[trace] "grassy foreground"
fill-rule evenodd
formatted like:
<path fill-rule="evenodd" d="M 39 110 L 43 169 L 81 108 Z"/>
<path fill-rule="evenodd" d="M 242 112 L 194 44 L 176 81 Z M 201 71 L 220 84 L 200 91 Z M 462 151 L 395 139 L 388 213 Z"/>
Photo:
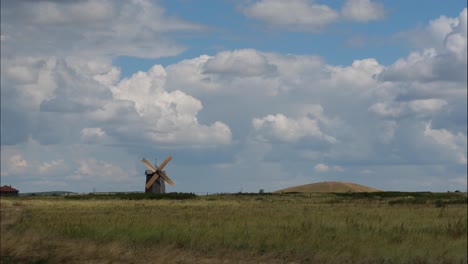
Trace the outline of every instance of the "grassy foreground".
<path fill-rule="evenodd" d="M 423 202 L 411 196 L 361 196 L 328 194 L 300 195 L 238 195 L 197 197 L 185 200 L 165 200 L 67 199 L 63 197 L 17 198 L 1 198 L 1 263 L 228 263 L 467 263 L 467 208 L 466 193 L 449 196 L 426 195 Z"/>

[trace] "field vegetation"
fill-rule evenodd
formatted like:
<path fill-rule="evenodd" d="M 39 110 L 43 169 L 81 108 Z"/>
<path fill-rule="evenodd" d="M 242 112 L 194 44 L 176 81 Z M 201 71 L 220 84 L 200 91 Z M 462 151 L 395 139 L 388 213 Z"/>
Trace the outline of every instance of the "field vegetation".
<path fill-rule="evenodd" d="M 1 198 L 1 263 L 228 263 L 467 263 L 467 193 L 380 193 L 368 194 L 358 193 L 330 194 L 249 194 L 201 196 L 187 195 L 180 199 L 150 196 L 146 199 L 142 196 L 105 196 L 33 197 Z"/>

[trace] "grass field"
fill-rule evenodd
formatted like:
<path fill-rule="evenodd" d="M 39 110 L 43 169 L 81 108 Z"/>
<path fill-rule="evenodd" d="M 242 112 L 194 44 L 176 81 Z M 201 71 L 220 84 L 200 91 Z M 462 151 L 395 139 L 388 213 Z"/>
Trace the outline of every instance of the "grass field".
<path fill-rule="evenodd" d="M 84 196 L 67 199 L 63 197 L 39 197 L 1 198 L 1 263 L 227 263 L 467 263 L 467 193 L 436 194 L 426 193 L 367 194 L 298 194 L 230 195 L 195 197 L 183 200 L 161 199 L 136 199 Z"/>

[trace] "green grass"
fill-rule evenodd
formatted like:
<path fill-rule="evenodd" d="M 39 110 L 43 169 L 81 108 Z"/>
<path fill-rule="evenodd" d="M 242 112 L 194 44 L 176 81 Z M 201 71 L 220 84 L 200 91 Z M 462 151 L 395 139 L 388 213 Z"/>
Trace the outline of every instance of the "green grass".
<path fill-rule="evenodd" d="M 179 251 L 192 252 L 206 256 L 219 256 L 225 254 L 236 256 L 267 256 L 268 260 L 307 262 L 315 261 L 337 263 L 350 262 L 389 263 L 467 263 L 467 213 L 466 194 L 458 194 L 456 198 L 438 194 L 421 197 L 417 194 L 401 196 L 355 197 L 351 194 L 273 195 L 269 194 L 253 195 L 238 194 L 200 197 L 186 200 L 128 200 L 124 197 L 119 199 L 69 200 L 62 197 L 47 199 L 2 198 L 2 207 L 22 207 L 22 212 L 7 232 L 15 237 L 33 235 L 45 241 L 69 240 L 74 241 L 87 241 L 101 245 L 116 242 L 136 248 L 149 246 L 154 248 L 169 247 Z M 408 196 L 424 199 L 424 203 L 388 203 Z M 465 199 L 463 204 L 448 202 L 460 199 Z M 440 206 L 435 202 L 442 199 L 447 202 Z"/>
<path fill-rule="evenodd" d="M 116 193 L 114 194 L 95 194 L 77 195 L 65 196 L 64 199 L 75 200 L 107 200 L 111 199 L 126 200 L 146 200 L 150 199 L 153 200 L 168 199 L 179 200 L 192 199 L 196 198 L 196 195 L 192 193 L 150 193 Z"/>

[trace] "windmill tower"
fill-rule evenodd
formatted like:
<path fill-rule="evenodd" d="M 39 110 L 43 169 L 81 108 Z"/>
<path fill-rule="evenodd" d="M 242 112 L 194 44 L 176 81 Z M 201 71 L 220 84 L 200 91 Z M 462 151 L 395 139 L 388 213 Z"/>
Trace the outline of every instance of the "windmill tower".
<path fill-rule="evenodd" d="M 168 182 L 172 187 L 175 183 L 168 177 L 163 169 L 169 162 L 173 158 L 169 155 L 161 164 L 158 168 L 156 162 L 154 166 L 145 159 L 140 160 L 150 169 L 145 171 L 146 178 L 145 193 L 165 193 L 165 182 Z"/>

